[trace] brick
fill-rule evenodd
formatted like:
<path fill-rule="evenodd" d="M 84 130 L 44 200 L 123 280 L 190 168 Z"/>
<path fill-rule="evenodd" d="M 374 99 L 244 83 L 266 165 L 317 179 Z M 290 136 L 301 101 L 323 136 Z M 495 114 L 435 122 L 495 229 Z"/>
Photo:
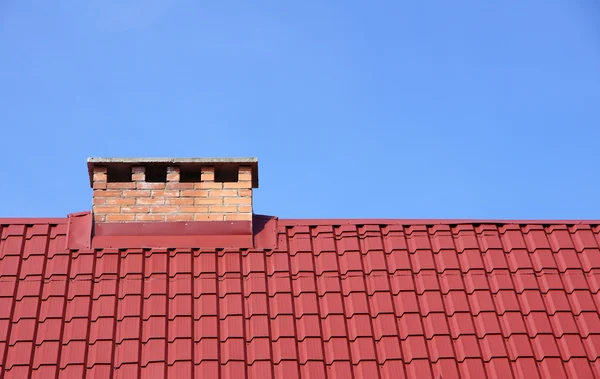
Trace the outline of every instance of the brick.
<path fill-rule="evenodd" d="M 142 197 L 135 199 L 137 205 L 164 205 L 165 203 L 165 199 L 163 198 L 145 197 Z"/>
<path fill-rule="evenodd" d="M 126 190 L 122 191 L 122 196 L 125 197 L 149 197 L 150 195 L 150 191 L 148 190 Z"/>
<path fill-rule="evenodd" d="M 123 214 L 117 213 L 113 214 L 111 213 L 106 215 L 106 221 L 110 222 L 113 221 L 135 221 L 136 214 Z"/>
<path fill-rule="evenodd" d="M 214 213 L 215 214 L 207 213 L 198 213 L 200 214 L 195 214 L 195 221 L 223 221 L 226 215 L 222 214 Z"/>
<path fill-rule="evenodd" d="M 145 168 L 142 166 L 136 166 L 132 168 L 132 180 L 135 181 L 144 182 L 145 180 Z"/>
<path fill-rule="evenodd" d="M 152 191 L 152 196 L 159 197 L 179 197 L 180 195 L 180 191 L 178 190 L 156 190 Z"/>
<path fill-rule="evenodd" d="M 172 213 L 180 211 L 178 206 L 152 206 L 151 208 L 151 212 L 154 213 Z"/>
<path fill-rule="evenodd" d="M 100 206 L 98 205 L 93 207 L 94 209 L 94 213 L 119 213 L 120 211 L 120 206 Z"/>
<path fill-rule="evenodd" d="M 184 213 L 205 213 L 209 211 L 209 207 L 207 206 L 181 206 L 181 212 Z"/>
<path fill-rule="evenodd" d="M 237 206 L 227 206 L 214 205 L 210 206 L 210 212 L 229 213 L 233 213 L 238 211 Z"/>
<path fill-rule="evenodd" d="M 145 182 L 140 182 L 136 183 L 136 188 L 139 189 L 158 190 L 164 190 L 165 188 L 165 183 L 157 183 L 151 182 L 153 183 Z"/>
<path fill-rule="evenodd" d="M 97 222 L 105 222 L 106 220 L 106 215 L 104 214 L 94 214 L 94 220 Z"/>
<path fill-rule="evenodd" d="M 184 190 L 180 192 L 183 197 L 205 197 L 209 196 L 209 191 L 203 190 Z"/>
<path fill-rule="evenodd" d="M 252 180 L 252 176 L 251 173 L 239 173 L 238 178 L 239 181 L 250 181 Z"/>
<path fill-rule="evenodd" d="M 135 189 L 136 187 L 136 183 L 132 182 L 109 182 L 111 183 L 107 183 L 107 188 L 110 189 Z"/>
<path fill-rule="evenodd" d="M 223 188 L 227 189 L 230 188 L 242 188 L 246 189 L 248 188 L 252 188 L 252 184 L 251 181 L 240 181 L 236 182 L 229 182 L 223 183 Z"/>
<path fill-rule="evenodd" d="M 237 197 L 238 195 L 238 191 L 236 190 L 211 190 L 209 196 L 212 197 Z"/>
<path fill-rule="evenodd" d="M 106 182 L 102 182 L 94 181 L 93 184 L 92 188 L 95 190 L 102 190 L 107 189 L 107 184 Z"/>
<path fill-rule="evenodd" d="M 201 167 L 201 181 L 206 182 L 214 182 L 214 174 L 215 170 L 214 167 Z"/>
<path fill-rule="evenodd" d="M 197 198 L 193 199 L 195 205 L 219 205 L 223 204 L 223 198 L 221 197 L 217 197 L 213 198 L 209 197 L 210 198 Z"/>
<path fill-rule="evenodd" d="M 250 166 L 240 166 L 238 169 L 238 173 L 241 174 L 251 174 L 252 172 L 252 167 Z"/>
<path fill-rule="evenodd" d="M 194 183 L 190 183 L 172 182 L 168 182 L 165 187 L 166 189 L 170 189 L 189 190 L 193 190 L 194 188 Z"/>
<path fill-rule="evenodd" d="M 150 207 L 146 205 L 147 206 L 131 206 L 129 207 L 125 206 L 121 207 L 121 212 L 124 213 L 146 213 L 150 212 Z"/>
<path fill-rule="evenodd" d="M 167 167 L 167 181 L 172 182 L 179 182 L 180 178 L 180 171 L 179 167 Z"/>
<path fill-rule="evenodd" d="M 125 198 L 117 197 L 115 198 L 106 198 L 106 204 L 109 205 L 135 205 L 136 199 L 132 197 L 128 198 Z"/>
<path fill-rule="evenodd" d="M 96 205 L 104 205 L 106 204 L 107 198 L 93 198 L 93 204 Z"/>
<path fill-rule="evenodd" d="M 188 214 L 182 214 L 166 215 L 166 221 L 194 221 L 194 214 L 190 213 Z"/>
<path fill-rule="evenodd" d="M 167 205 L 194 205 L 195 199 L 190 197 L 191 198 L 169 198 L 165 199 Z"/>
<path fill-rule="evenodd" d="M 100 190 L 96 190 L 93 192 L 93 196 L 96 197 L 118 197 L 122 194 L 121 193 L 120 191 L 108 191 Z"/>
<path fill-rule="evenodd" d="M 212 182 L 202 181 L 204 182 L 196 183 L 195 184 L 195 188 L 198 189 L 222 189 L 223 187 L 223 183 L 217 182 Z"/>
<path fill-rule="evenodd" d="M 251 213 L 252 211 L 252 206 L 244 205 L 242 205 L 238 207 L 238 212 L 243 213 Z"/>
<path fill-rule="evenodd" d="M 105 167 L 96 167 L 94 168 L 93 177 L 93 181 L 106 181 L 107 179 L 107 168 Z"/>
<path fill-rule="evenodd" d="M 224 198 L 224 204 L 244 205 L 248 205 L 252 204 L 252 199 L 249 197 L 241 197 L 237 196 L 239 197 L 228 197 Z"/>
<path fill-rule="evenodd" d="M 136 217 L 136 221 L 164 221 L 165 219 L 165 215 L 159 214 L 137 214 Z"/>
<path fill-rule="evenodd" d="M 227 214 L 225 219 L 228 221 L 233 221 L 244 220 L 244 221 L 248 220 L 252 220 L 252 213 L 237 213 L 233 214 Z"/>
<path fill-rule="evenodd" d="M 238 190 L 239 197 L 251 197 L 252 195 L 252 189 L 242 189 Z"/>

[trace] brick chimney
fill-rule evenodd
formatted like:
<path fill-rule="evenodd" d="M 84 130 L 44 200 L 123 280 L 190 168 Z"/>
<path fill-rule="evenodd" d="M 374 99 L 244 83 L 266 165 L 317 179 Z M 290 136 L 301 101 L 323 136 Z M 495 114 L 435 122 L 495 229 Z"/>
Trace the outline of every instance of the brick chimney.
<path fill-rule="evenodd" d="M 90 182 L 93 189 L 93 215 L 96 223 L 170 222 L 193 221 L 251 221 L 253 213 L 252 189 L 258 187 L 258 160 L 254 158 L 88 158 L 88 167 Z"/>

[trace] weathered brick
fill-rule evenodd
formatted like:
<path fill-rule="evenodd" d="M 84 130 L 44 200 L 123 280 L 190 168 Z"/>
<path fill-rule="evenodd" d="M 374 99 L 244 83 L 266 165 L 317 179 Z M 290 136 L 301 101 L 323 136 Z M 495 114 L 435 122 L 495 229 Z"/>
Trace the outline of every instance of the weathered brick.
<path fill-rule="evenodd" d="M 154 213 L 172 213 L 180 211 L 178 206 L 152 206 L 151 208 L 151 212 Z"/>
<path fill-rule="evenodd" d="M 202 182 L 198 183 L 195 183 L 195 188 L 198 189 L 222 189 L 223 187 L 223 183 L 217 182 Z"/>
<path fill-rule="evenodd" d="M 94 209 L 94 213 L 119 213 L 120 211 L 120 206 L 103 206 L 97 205 L 92 209 Z"/>
<path fill-rule="evenodd" d="M 197 213 L 199 214 L 195 214 L 194 220 L 197 221 L 223 221 L 225 217 L 225 215 L 224 214 L 214 213 Z"/>
<path fill-rule="evenodd" d="M 103 182 L 98 181 L 94 181 L 93 184 L 92 188 L 96 190 L 103 190 L 107 189 L 107 183 L 102 181 Z"/>
<path fill-rule="evenodd" d="M 109 205 L 134 205 L 136 201 L 136 199 L 132 197 L 127 198 L 123 198 L 118 197 L 114 198 L 106 198 L 106 204 Z"/>
<path fill-rule="evenodd" d="M 238 169 L 238 173 L 241 174 L 251 174 L 252 172 L 252 167 L 250 166 L 240 166 Z"/>
<path fill-rule="evenodd" d="M 166 221 L 194 221 L 194 215 L 193 213 L 189 213 L 187 214 L 176 214 L 166 215 Z"/>
<path fill-rule="evenodd" d="M 180 195 L 180 191 L 178 190 L 156 190 L 152 191 L 152 196 L 155 197 L 179 197 Z"/>
<path fill-rule="evenodd" d="M 239 189 L 238 191 L 238 195 L 241 197 L 251 197 L 252 195 L 252 189 Z"/>
<path fill-rule="evenodd" d="M 145 180 L 145 168 L 142 166 L 136 166 L 132 167 L 132 179 L 133 181 L 144 182 Z"/>
<path fill-rule="evenodd" d="M 252 199 L 249 197 L 225 197 L 224 200 L 224 204 L 241 205 L 245 205 L 252 204 Z"/>
<path fill-rule="evenodd" d="M 135 217 L 136 217 L 136 221 L 164 221 L 165 219 L 165 215 L 161 214 L 136 214 Z"/>
<path fill-rule="evenodd" d="M 181 206 L 180 211 L 183 213 L 204 213 L 209 211 L 209 207 L 207 206 Z"/>
<path fill-rule="evenodd" d="M 193 190 L 194 188 L 194 183 L 190 183 L 172 182 L 168 182 L 165 187 L 166 189 L 170 189 L 189 190 Z"/>
<path fill-rule="evenodd" d="M 121 193 L 120 191 L 110 191 L 100 190 L 96 190 L 93 192 L 93 196 L 96 197 L 118 197 L 122 194 Z"/>
<path fill-rule="evenodd" d="M 136 214 L 132 214 L 108 213 L 110 214 L 106 214 L 106 221 L 109 222 L 116 221 L 114 222 L 125 221 L 135 221 Z"/>
<path fill-rule="evenodd" d="M 97 198 L 93 198 L 93 204 L 96 205 L 106 205 L 107 198 L 99 197 L 95 197 Z"/>
<path fill-rule="evenodd" d="M 252 184 L 251 181 L 239 181 L 237 182 L 227 182 L 223 183 L 223 188 L 227 189 L 234 188 L 241 188 L 245 189 L 252 188 Z"/>
<path fill-rule="evenodd" d="M 95 167 L 93 173 L 93 181 L 106 181 L 107 179 L 107 168 L 105 167 Z"/>
<path fill-rule="evenodd" d="M 211 205 L 210 208 L 210 212 L 226 213 L 233 213 L 238 211 L 237 206 L 227 206 L 215 205 Z"/>
<path fill-rule="evenodd" d="M 137 205 L 163 205 L 165 204 L 165 200 L 164 198 L 146 197 L 143 197 L 135 199 Z"/>
<path fill-rule="evenodd" d="M 135 189 L 136 187 L 136 183 L 132 182 L 111 182 L 107 183 L 107 188 L 110 189 Z"/>
<path fill-rule="evenodd" d="M 238 175 L 238 180 L 241 181 L 251 181 L 252 179 L 252 174 L 250 173 L 241 173 L 241 171 Z"/>
<path fill-rule="evenodd" d="M 223 198 L 221 197 L 211 197 L 207 198 L 197 198 L 193 199 L 195 205 L 219 205 L 223 204 Z"/>
<path fill-rule="evenodd" d="M 194 205 L 194 203 L 195 199 L 190 197 L 191 198 L 167 198 L 166 200 L 166 204 L 169 205 Z"/>
<path fill-rule="evenodd" d="M 209 191 L 205 190 L 182 190 L 181 193 L 183 197 L 205 197 L 209 196 Z"/>
<path fill-rule="evenodd" d="M 150 207 L 148 206 L 125 206 L 121 207 L 121 212 L 124 213 L 146 213 L 150 212 Z"/>
<path fill-rule="evenodd" d="M 170 182 L 179 182 L 180 178 L 180 168 L 178 167 L 167 167 L 167 181 Z"/>
<path fill-rule="evenodd" d="M 139 182 L 135 184 L 137 189 L 157 190 L 164 190 L 165 188 L 165 183 L 144 182 L 143 182 Z"/>
<path fill-rule="evenodd" d="M 252 212 L 252 206 L 246 205 L 242 205 L 238 206 L 238 212 L 243 213 L 247 213 Z"/>
<path fill-rule="evenodd" d="M 211 190 L 209 196 L 212 197 L 236 197 L 239 195 L 238 194 L 237 190 Z"/>
<path fill-rule="evenodd" d="M 106 214 L 95 214 L 94 212 L 94 221 L 97 222 L 105 222 L 106 220 Z"/>
<path fill-rule="evenodd" d="M 201 170 L 201 181 L 206 182 L 213 182 L 214 180 L 214 174 L 215 170 L 214 167 L 202 167 Z"/>
<path fill-rule="evenodd" d="M 149 190 L 123 190 L 122 192 L 122 196 L 125 197 L 149 197 L 151 193 L 150 192 Z"/>
<path fill-rule="evenodd" d="M 227 214 L 225 218 L 225 220 L 230 221 L 244 220 L 244 221 L 248 220 L 252 220 L 252 213 L 236 213 L 232 214 Z"/>

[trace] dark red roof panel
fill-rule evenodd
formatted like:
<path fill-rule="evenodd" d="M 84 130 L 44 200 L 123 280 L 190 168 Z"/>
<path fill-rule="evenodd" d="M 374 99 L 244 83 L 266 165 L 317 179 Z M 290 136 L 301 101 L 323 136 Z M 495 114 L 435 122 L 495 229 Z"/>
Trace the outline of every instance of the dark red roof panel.
<path fill-rule="evenodd" d="M 514 222 L 383 220 L 276 220 L 270 234 L 259 237 L 275 244 L 273 249 L 196 249 L 164 248 L 90 249 L 85 239 L 68 237 L 68 219 L 0 220 L 0 376 L 7 378 L 104 378 L 108 377 L 145 378 L 400 378 L 600 378 L 600 229 L 597 222 Z M 67 250 L 74 243 L 83 248 Z"/>

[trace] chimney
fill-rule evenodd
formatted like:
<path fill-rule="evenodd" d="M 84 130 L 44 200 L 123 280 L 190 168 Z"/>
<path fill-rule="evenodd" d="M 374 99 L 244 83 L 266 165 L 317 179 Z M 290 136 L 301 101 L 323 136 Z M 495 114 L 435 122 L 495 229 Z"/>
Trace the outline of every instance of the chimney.
<path fill-rule="evenodd" d="M 95 223 L 131 223 L 213 221 L 251 221 L 253 213 L 252 189 L 258 187 L 258 160 L 254 158 L 88 158 L 88 167 L 90 182 L 93 189 L 93 215 Z"/>

